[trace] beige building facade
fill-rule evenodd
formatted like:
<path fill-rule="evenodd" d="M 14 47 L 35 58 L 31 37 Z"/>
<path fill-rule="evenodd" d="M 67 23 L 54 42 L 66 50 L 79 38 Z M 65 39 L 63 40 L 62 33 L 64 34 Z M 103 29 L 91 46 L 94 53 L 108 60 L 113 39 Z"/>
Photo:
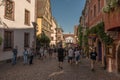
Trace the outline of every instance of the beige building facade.
<path fill-rule="evenodd" d="M 56 28 L 57 31 L 56 40 L 57 38 L 56 43 L 57 46 L 64 45 L 63 43 L 64 39 L 63 34 L 63 29 L 59 26 L 61 25 L 57 25 L 57 30 Z"/>
<path fill-rule="evenodd" d="M 35 22 L 35 0 L 6 0 L 2 3 L 4 4 L 0 6 L 0 37 L 1 35 L 3 42 L 2 40 L 2 45 L 0 45 L 0 61 L 8 59 L 11 59 L 12 57 L 12 48 L 16 46 L 18 47 L 18 56 L 22 56 L 23 55 L 23 51 L 25 47 L 27 47 L 25 48 L 31 47 L 33 46 L 34 38 L 34 28 L 31 22 Z"/>
<path fill-rule="evenodd" d="M 67 34 L 63 34 L 64 38 L 64 46 L 67 47 L 74 47 L 75 44 L 76 46 L 76 42 L 75 35 L 72 33 L 65 33 Z"/>
<path fill-rule="evenodd" d="M 51 7 L 50 0 L 37 0 L 37 18 L 38 30 L 37 35 L 41 34 L 43 30 L 44 32 L 50 39 L 51 41 L 51 32 L 52 22 L 52 18 Z"/>
<path fill-rule="evenodd" d="M 54 17 L 52 20 L 52 24 L 51 31 L 52 29 L 51 38 L 51 43 L 49 44 L 53 45 L 56 45 L 57 41 L 57 37 L 56 39 L 57 35 L 57 23 Z"/>

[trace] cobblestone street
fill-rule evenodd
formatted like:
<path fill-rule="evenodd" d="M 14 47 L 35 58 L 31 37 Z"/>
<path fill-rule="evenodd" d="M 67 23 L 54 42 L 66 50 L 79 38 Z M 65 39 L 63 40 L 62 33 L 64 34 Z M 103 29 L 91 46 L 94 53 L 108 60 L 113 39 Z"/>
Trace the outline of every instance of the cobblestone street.
<path fill-rule="evenodd" d="M 63 70 L 60 70 L 57 65 L 57 59 L 53 58 L 52 59 L 48 58 L 45 60 L 43 60 L 43 61 L 36 58 L 35 60 L 34 58 L 34 64 L 32 65 L 23 65 L 22 59 L 21 61 L 19 60 L 17 64 L 13 66 L 13 65 L 10 64 L 12 63 L 0 63 L 0 80 L 120 80 L 120 77 L 115 75 L 116 74 L 105 72 L 107 71 L 103 70 L 104 69 L 100 67 L 102 66 L 97 65 L 96 67 L 96 71 L 94 72 L 93 73 L 90 69 L 90 64 L 89 60 L 85 59 L 82 59 L 80 63 L 77 65 L 75 64 L 71 65 L 67 63 L 67 61 L 64 62 L 64 65 Z"/>

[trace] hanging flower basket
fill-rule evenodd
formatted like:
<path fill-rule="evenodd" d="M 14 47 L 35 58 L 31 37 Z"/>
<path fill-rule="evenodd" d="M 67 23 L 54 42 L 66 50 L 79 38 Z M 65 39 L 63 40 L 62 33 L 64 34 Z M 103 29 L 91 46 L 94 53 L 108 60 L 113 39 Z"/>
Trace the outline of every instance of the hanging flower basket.
<path fill-rule="evenodd" d="M 103 12 L 108 13 L 109 13 L 111 9 L 110 6 L 106 5 L 107 6 L 103 7 Z"/>
<path fill-rule="evenodd" d="M 111 3 L 109 4 L 112 11 L 113 10 L 118 6 L 118 0 L 111 0 Z"/>
<path fill-rule="evenodd" d="M 115 11 L 113 10 L 118 7 L 119 3 L 119 0 L 107 0 L 107 4 L 104 8 L 103 6 L 103 12 L 108 13 L 111 11 Z"/>

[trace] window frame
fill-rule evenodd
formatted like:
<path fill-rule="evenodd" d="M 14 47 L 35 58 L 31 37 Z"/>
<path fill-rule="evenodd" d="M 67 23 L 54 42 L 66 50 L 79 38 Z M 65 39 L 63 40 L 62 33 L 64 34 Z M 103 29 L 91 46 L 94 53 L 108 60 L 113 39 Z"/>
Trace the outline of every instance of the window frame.
<path fill-rule="evenodd" d="M 26 9 L 25 8 L 24 19 L 24 24 L 30 26 L 30 11 Z M 28 13 L 26 13 L 26 12 L 27 12 Z M 27 14 L 27 17 L 26 15 Z M 26 22 L 26 20 L 27 20 L 27 21 Z"/>
<path fill-rule="evenodd" d="M 26 32 L 24 34 L 24 47 L 26 48 L 30 47 L 30 33 Z"/>
<path fill-rule="evenodd" d="M 12 49 L 14 44 L 14 32 L 9 30 L 4 30 L 4 40 L 3 49 L 4 51 L 8 51 Z M 6 45 L 7 43 L 7 47 Z M 9 44 L 10 44 L 10 45 L 9 46 Z"/>

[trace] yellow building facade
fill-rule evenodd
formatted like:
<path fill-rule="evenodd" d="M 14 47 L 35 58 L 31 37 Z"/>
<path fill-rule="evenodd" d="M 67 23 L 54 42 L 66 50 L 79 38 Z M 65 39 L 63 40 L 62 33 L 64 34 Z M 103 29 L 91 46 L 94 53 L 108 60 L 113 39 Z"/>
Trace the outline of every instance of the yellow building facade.
<path fill-rule="evenodd" d="M 52 20 L 51 7 L 50 0 L 37 0 L 37 22 L 38 26 L 37 35 L 41 34 L 43 31 L 51 40 L 51 33 L 52 29 L 51 31 L 52 24 Z"/>

